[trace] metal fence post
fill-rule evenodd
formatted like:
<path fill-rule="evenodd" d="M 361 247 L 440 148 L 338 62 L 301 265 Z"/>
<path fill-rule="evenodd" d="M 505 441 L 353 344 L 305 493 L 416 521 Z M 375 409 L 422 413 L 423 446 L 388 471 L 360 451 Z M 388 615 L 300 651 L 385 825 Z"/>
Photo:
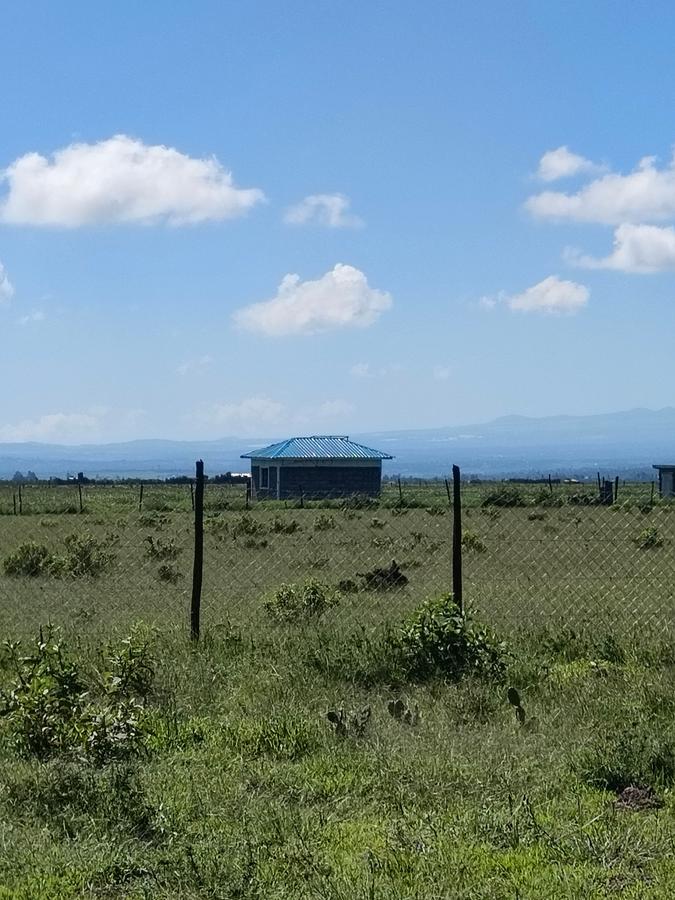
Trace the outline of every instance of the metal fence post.
<path fill-rule="evenodd" d="M 453 596 L 459 610 L 460 614 L 464 614 L 462 571 L 462 529 L 461 506 L 461 492 L 460 469 L 456 464 L 452 466 L 453 481 L 453 531 L 452 554 L 452 572 Z"/>
<path fill-rule="evenodd" d="M 196 477 L 194 510 L 195 514 L 193 579 L 191 603 L 190 632 L 191 639 L 195 641 L 199 639 L 200 631 L 200 611 L 203 569 L 203 512 L 204 490 L 204 465 L 202 460 L 197 460 L 196 465 Z"/>

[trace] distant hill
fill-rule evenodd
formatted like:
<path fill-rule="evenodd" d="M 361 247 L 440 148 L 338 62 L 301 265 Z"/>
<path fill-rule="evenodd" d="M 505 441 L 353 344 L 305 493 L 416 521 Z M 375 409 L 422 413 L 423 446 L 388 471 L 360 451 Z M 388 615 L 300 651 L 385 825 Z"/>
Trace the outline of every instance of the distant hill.
<path fill-rule="evenodd" d="M 502 477 L 553 473 L 581 477 L 593 475 L 598 469 L 625 477 L 651 478 L 653 462 L 675 462 L 675 407 L 658 410 L 640 409 L 590 416 L 561 416 L 538 418 L 507 416 L 485 423 L 454 427 L 350 434 L 353 439 L 389 452 L 396 458 L 385 464 L 385 472 L 406 476 L 429 477 L 446 474 L 453 463 L 459 464 L 467 475 Z M 228 438 L 210 441 L 142 440 L 111 444 L 70 446 L 38 443 L 0 443 L 0 478 L 9 478 L 17 471 L 33 470 L 39 477 L 62 476 L 80 471 L 91 477 L 166 477 L 190 473 L 197 458 L 204 459 L 206 472 L 246 471 L 249 463 L 239 455 L 287 434 L 256 439 Z"/>

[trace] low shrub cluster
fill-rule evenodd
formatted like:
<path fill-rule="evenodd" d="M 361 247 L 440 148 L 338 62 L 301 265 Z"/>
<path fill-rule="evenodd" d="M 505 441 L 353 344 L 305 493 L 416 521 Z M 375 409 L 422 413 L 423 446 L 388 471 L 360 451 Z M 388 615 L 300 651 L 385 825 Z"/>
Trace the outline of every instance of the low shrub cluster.
<path fill-rule="evenodd" d="M 8 730 L 19 753 L 24 756 L 45 759 L 62 754 L 71 755 L 97 765 L 137 755 L 144 749 L 147 732 L 144 726 L 145 701 L 153 686 L 154 666 L 147 639 L 137 632 L 108 653 L 103 670 L 97 678 L 89 678 L 58 639 L 58 633 L 51 629 L 40 635 L 34 646 L 24 655 L 20 643 L 5 643 L 6 662 L 15 675 L 9 687 L 0 691 L 0 720 Z"/>
<path fill-rule="evenodd" d="M 316 620 L 330 608 L 338 603 L 341 593 L 314 579 L 310 579 L 301 585 L 281 585 L 265 603 L 265 608 L 269 616 L 277 622 L 284 623 Z"/>
<path fill-rule="evenodd" d="M 101 540 L 88 532 L 70 534 L 63 540 L 63 551 L 54 552 L 44 545 L 34 542 L 26 542 L 10 553 L 3 561 L 3 569 L 6 575 L 14 577 L 24 576 L 29 577 L 47 576 L 56 577 L 97 577 L 109 568 L 115 558 L 115 553 L 111 548 L 116 539 L 112 534 Z"/>

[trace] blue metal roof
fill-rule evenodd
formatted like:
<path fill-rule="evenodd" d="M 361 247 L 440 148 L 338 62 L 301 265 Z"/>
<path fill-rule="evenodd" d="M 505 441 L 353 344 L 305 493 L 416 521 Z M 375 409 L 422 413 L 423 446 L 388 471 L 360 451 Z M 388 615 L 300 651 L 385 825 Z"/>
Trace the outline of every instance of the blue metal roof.
<path fill-rule="evenodd" d="M 242 455 L 241 458 L 274 459 L 369 459 L 375 460 L 392 459 L 392 456 L 349 440 L 348 436 L 317 435 L 304 437 L 294 437 Z"/>

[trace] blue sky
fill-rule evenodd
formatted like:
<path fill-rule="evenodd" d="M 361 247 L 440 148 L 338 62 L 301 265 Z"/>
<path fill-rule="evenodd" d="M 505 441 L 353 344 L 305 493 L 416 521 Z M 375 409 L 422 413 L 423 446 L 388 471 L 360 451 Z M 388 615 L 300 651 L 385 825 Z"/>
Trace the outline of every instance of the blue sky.
<path fill-rule="evenodd" d="M 55 3 L 7 1 L 2 8 L 3 51 L 0 57 L 0 321 L 2 330 L 0 440 L 95 441 L 149 437 L 202 438 L 344 432 L 471 423 L 506 414 L 588 413 L 673 403 L 675 315 L 675 169 L 673 165 L 675 77 L 675 7 L 668 3 L 334 2 Z"/>

